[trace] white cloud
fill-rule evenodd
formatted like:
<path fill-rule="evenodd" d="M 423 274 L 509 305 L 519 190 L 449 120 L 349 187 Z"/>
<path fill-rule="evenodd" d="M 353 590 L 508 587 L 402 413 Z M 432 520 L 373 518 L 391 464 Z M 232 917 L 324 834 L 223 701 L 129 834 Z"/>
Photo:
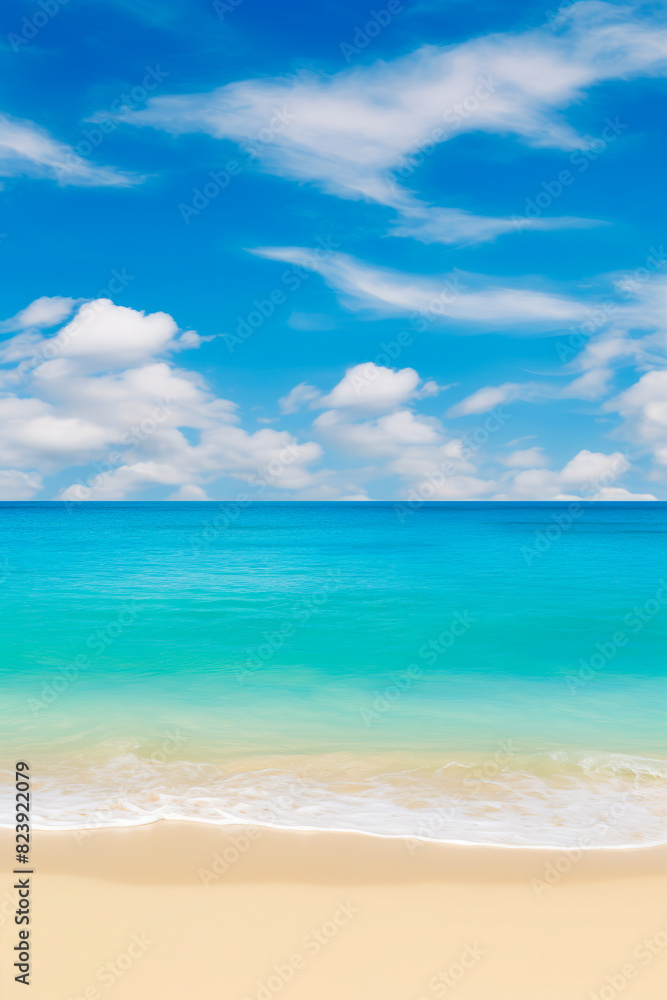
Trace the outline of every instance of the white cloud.
<path fill-rule="evenodd" d="M 0 445 L 0 463 L 27 467 L 35 463 L 44 471 L 51 471 L 82 459 L 90 459 L 110 443 L 108 429 L 82 417 L 58 413 L 54 408 L 38 399 L 20 399 L 10 397 L 0 400 L 0 425 L 4 429 Z"/>
<path fill-rule="evenodd" d="M 5 382 L 15 389 L 0 399 L 0 463 L 15 471 L 0 481 L 8 494 L 38 487 L 39 476 L 93 463 L 93 472 L 78 477 L 59 494 L 66 499 L 120 499 L 150 486 L 175 487 L 177 498 L 202 498 L 205 484 L 227 476 L 251 484 L 258 500 L 268 491 L 306 489 L 318 481 L 308 468 L 321 457 L 321 448 L 314 441 L 302 443 L 286 431 L 264 428 L 250 434 L 240 426 L 234 403 L 214 395 L 198 373 L 174 368 L 168 357 L 155 357 L 179 349 L 179 330 L 173 319 L 164 313 L 144 314 L 100 299 L 82 306 L 73 320 L 53 337 L 20 334 L 5 343 L 3 361 L 13 365 Z"/>
<path fill-rule="evenodd" d="M 647 443 L 664 439 L 667 445 L 667 433 L 656 426 L 655 416 L 665 390 L 660 373 L 667 362 L 667 280 L 656 272 L 665 263 L 661 247 L 647 259 L 653 261 L 653 268 L 641 267 L 624 278 L 612 275 L 598 279 L 598 284 L 612 280 L 617 298 L 607 298 L 596 307 L 582 304 L 587 317 L 570 336 L 556 343 L 556 355 L 566 362 L 561 370 L 545 374 L 559 374 L 567 378 L 548 382 L 510 383 L 483 387 L 450 408 L 447 415 L 454 417 L 486 412 L 498 405 L 519 400 L 525 401 L 567 399 L 600 400 L 607 396 L 620 368 L 656 369 L 629 389 L 604 405 L 602 410 L 619 412 L 627 418 L 623 433 L 630 439 Z M 647 398 L 650 403 L 648 410 L 644 404 Z"/>
<path fill-rule="evenodd" d="M 595 501 L 654 501 L 657 499 L 653 494 L 647 493 L 632 493 L 623 488 L 617 487 L 605 487 L 589 499 Z"/>
<path fill-rule="evenodd" d="M 604 409 L 618 412 L 626 420 L 624 431 L 628 438 L 651 450 L 657 463 L 662 466 L 667 465 L 667 368 L 648 372 L 640 377 L 636 383 L 606 404 Z"/>
<path fill-rule="evenodd" d="M 170 501 L 207 501 L 209 498 L 204 489 L 196 485 L 190 484 L 185 484 L 167 498 Z"/>
<path fill-rule="evenodd" d="M 397 458 L 404 455 L 405 451 L 415 446 L 440 444 L 442 436 L 436 422 L 417 417 L 410 410 L 399 410 L 372 420 L 353 422 L 346 416 L 337 411 L 329 410 L 317 417 L 313 425 L 314 430 L 329 444 L 348 454 L 372 459 Z"/>
<path fill-rule="evenodd" d="M 98 475 L 82 488 L 81 484 L 75 483 L 63 489 L 58 496 L 58 500 L 97 500 L 112 501 L 121 500 L 148 487 L 158 485 L 176 485 L 183 482 L 186 474 L 172 465 L 149 461 L 120 466 L 105 474 Z"/>
<path fill-rule="evenodd" d="M 583 318 L 587 308 L 586 302 L 564 296 L 505 284 L 501 279 L 458 272 L 443 275 L 440 280 L 410 275 L 366 264 L 348 255 L 336 252 L 318 257 L 305 247 L 268 247 L 255 250 L 256 254 L 265 258 L 291 263 L 318 272 L 331 287 L 342 293 L 349 308 L 368 308 L 387 315 L 406 316 L 415 313 L 434 323 L 457 321 L 476 325 L 472 332 L 506 331 L 508 326 L 524 328 L 522 332 L 562 327 L 566 324 Z"/>
<path fill-rule="evenodd" d="M 408 368 L 397 371 L 368 362 L 348 369 L 343 378 L 329 393 L 319 399 L 317 406 L 371 413 L 380 413 L 391 410 L 413 398 L 417 392 L 420 381 L 419 375 L 414 369 Z M 428 389 L 426 394 L 432 394 L 432 389 Z"/>
<path fill-rule="evenodd" d="M 587 372 L 564 387 L 561 394 L 564 398 L 568 397 L 589 400 L 596 400 L 607 394 L 610 382 L 614 374 L 613 369 L 603 368 L 594 368 Z"/>
<path fill-rule="evenodd" d="M 142 178 L 113 168 L 96 165 L 78 154 L 72 147 L 54 138 L 44 129 L 30 121 L 19 119 L 0 113 L 0 176 L 10 177 L 17 176 L 41 177 L 55 179 L 62 185 L 127 187 L 141 182 Z"/>
<path fill-rule="evenodd" d="M 178 327 L 172 318 L 164 313 L 147 314 L 125 307 L 116 305 L 108 299 L 97 299 L 82 305 L 74 318 L 51 337 L 35 335 L 33 331 L 23 332 L 5 341 L 0 348 L 0 361 L 22 361 L 22 372 L 33 369 L 41 379 L 60 379 L 77 371 L 89 372 L 122 368 L 145 361 L 168 349 L 182 349 L 182 337 L 177 339 Z M 196 347 L 202 340 L 188 340 L 185 346 Z M 34 302 L 25 312 L 29 313 L 36 306 Z"/>
<path fill-rule="evenodd" d="M 309 404 L 311 409 L 329 409 L 328 414 L 322 414 L 315 423 L 321 427 L 342 421 L 341 411 L 347 414 L 345 418 L 385 413 L 396 409 L 405 403 L 435 396 L 450 386 L 441 386 L 433 379 L 422 381 L 414 369 L 408 368 L 397 370 L 379 366 L 372 362 L 366 362 L 347 369 L 343 377 L 325 396 L 319 389 L 304 382 L 297 385 L 284 397 L 278 401 L 282 413 L 291 414 Z"/>
<path fill-rule="evenodd" d="M 356 458 L 373 464 L 357 471 L 357 477 L 398 479 L 404 486 L 399 487 L 399 497 L 416 491 L 419 497 L 426 489 L 429 499 L 448 498 L 459 499 L 487 493 L 496 486 L 474 476 L 475 464 L 466 456 L 462 440 L 449 437 L 439 420 L 415 413 L 404 405 L 436 393 L 441 388 L 430 379 L 420 387 L 420 377 L 414 369 L 393 370 L 366 363 L 347 370 L 343 379 L 317 404 L 335 407 L 324 411 L 313 421 L 313 431 L 329 450 L 337 451 L 348 460 Z"/>
<path fill-rule="evenodd" d="M 447 245 L 458 244 L 472 244 L 492 240 L 502 235 L 528 229 L 543 231 L 589 228 L 604 224 L 601 220 L 570 217 L 537 217 L 533 219 L 510 217 L 488 217 L 453 208 L 438 208 L 420 205 L 414 208 L 407 208 L 403 210 L 399 219 L 390 229 L 390 235 L 411 237 L 425 244 L 440 243 Z"/>
<path fill-rule="evenodd" d="M 183 335 L 172 318 L 164 313 L 146 314 L 99 300 L 83 306 L 59 332 L 47 337 L 32 327 L 8 339 L 3 346 L 7 373 L 0 413 L 0 498 L 27 498 L 41 494 L 43 477 L 67 472 L 60 499 L 119 500 L 145 491 L 174 500 L 200 500 L 232 490 L 232 496 L 260 499 L 284 495 L 304 499 L 334 499 L 388 494 L 421 499 L 469 499 L 492 496 L 499 499 L 642 498 L 653 494 L 629 494 L 618 482 L 631 468 L 628 456 L 582 450 L 559 470 L 551 470 L 537 444 L 508 454 L 488 446 L 491 434 L 504 426 L 502 419 L 485 417 L 482 436 L 455 437 L 437 418 L 417 412 L 422 400 L 443 388 L 411 368 L 392 369 L 368 363 L 350 367 L 326 394 L 303 382 L 283 399 L 283 410 L 308 407 L 306 435 L 266 426 L 252 432 L 245 430 L 235 404 L 213 392 L 201 374 L 173 365 Z M 664 371 L 652 371 L 610 404 L 667 465 L 667 385 Z M 497 396 L 478 401 L 468 412 L 482 412 L 499 402 Z M 320 464 L 327 455 L 336 460 L 336 473 Z"/>
<path fill-rule="evenodd" d="M 0 469 L 0 499 L 6 501 L 31 499 L 42 488 L 42 477 L 35 472 L 29 473 L 13 469 Z"/>
<path fill-rule="evenodd" d="M 96 300 L 80 310 L 76 319 L 63 328 L 49 346 L 57 356 L 67 359 L 79 360 L 97 367 L 122 367 L 138 363 L 172 346 L 178 327 L 172 318 L 164 313 L 147 314 L 125 307 L 116 305 L 109 300 Z"/>
<path fill-rule="evenodd" d="M 499 405 L 508 403 L 518 400 L 529 400 L 540 394 L 543 390 L 535 384 L 505 383 L 498 386 L 491 386 L 483 387 L 450 408 L 447 412 L 447 416 L 456 417 L 489 412 Z"/>
<path fill-rule="evenodd" d="M 317 399 L 320 395 L 319 390 L 304 381 L 293 388 L 286 396 L 279 399 L 279 406 L 282 413 L 287 414 L 292 414 L 296 412 L 305 405 Z"/>
<path fill-rule="evenodd" d="M 204 343 L 212 341 L 223 335 L 218 334 L 214 334 L 206 336 L 202 336 L 191 330 L 180 333 L 171 346 L 171 350 L 186 350 L 197 349 Z"/>
<path fill-rule="evenodd" d="M 555 31 L 549 26 L 517 33 L 495 34 L 444 47 L 430 45 L 393 61 L 353 67 L 328 76 L 305 71 L 290 77 L 233 82 L 208 93 L 157 96 L 125 119 L 178 134 L 199 131 L 221 139 L 231 139 L 253 151 L 268 171 L 300 181 L 310 181 L 329 193 L 348 198 L 363 198 L 396 208 L 401 218 L 400 233 L 446 242 L 492 238 L 507 230 L 507 221 L 443 209 L 444 214 L 431 225 L 422 218 L 427 209 L 401 181 L 409 182 L 420 160 L 440 144 L 472 130 L 514 136 L 530 146 L 574 150 L 588 146 L 589 138 L 579 135 L 562 116 L 562 109 L 580 102 L 587 89 L 602 81 L 665 73 L 667 51 L 667 31 L 661 16 L 610 3 L 582 0 L 564 12 L 562 31 Z M 550 225 L 566 226 L 570 220 L 561 219 Z"/>
<path fill-rule="evenodd" d="M 77 303 L 74 299 L 58 296 L 51 297 L 43 296 L 34 301 L 27 307 L 8 320 L 0 322 L 0 332 L 4 333 L 33 328 L 47 329 L 59 324 L 69 316 Z"/>
<path fill-rule="evenodd" d="M 614 274 L 602 276 L 596 282 L 610 286 L 606 298 L 588 308 L 586 318 L 558 348 L 559 357 L 572 373 L 583 373 L 562 395 L 583 398 L 596 399 L 608 392 L 608 384 L 616 369 L 630 365 L 638 365 L 645 368 L 664 364 L 667 357 L 667 277 L 660 273 L 667 263 L 663 246 L 651 249 L 643 265 L 622 275 Z"/>
<path fill-rule="evenodd" d="M 510 499 L 541 500 L 614 499 L 613 491 L 616 481 L 630 470 L 631 464 L 626 455 L 620 452 L 606 454 L 583 449 L 576 455 L 558 472 L 545 468 L 534 468 L 513 472 L 503 485 L 503 492 L 496 494 L 492 499 L 505 500 Z"/>
<path fill-rule="evenodd" d="M 611 454 L 595 453 L 584 449 L 566 464 L 559 474 L 561 481 L 566 485 L 580 486 L 602 482 L 602 486 L 608 485 L 601 481 L 610 476 L 619 476 L 629 469 L 630 463 L 625 455 L 619 452 L 615 452 Z"/>
<path fill-rule="evenodd" d="M 501 458 L 502 463 L 513 468 L 519 468 L 540 467 L 548 465 L 548 460 L 540 446 L 536 446 L 526 449 L 516 450 Z"/>
<path fill-rule="evenodd" d="M 414 399 L 420 399 L 438 396 L 440 393 L 446 391 L 458 384 L 456 383 L 449 383 L 442 385 L 438 384 L 436 380 L 432 379 L 429 379 L 424 382 L 419 390 L 413 396 Z"/>
<path fill-rule="evenodd" d="M 407 499 L 434 501 L 461 501 L 485 498 L 496 488 L 497 483 L 472 476 L 453 474 L 442 474 L 437 472 L 437 465 L 428 470 L 407 489 Z"/>
<path fill-rule="evenodd" d="M 463 500 L 479 498 L 541 500 L 651 498 L 652 494 L 630 493 L 617 483 L 632 469 L 629 457 L 620 451 L 605 453 L 582 449 L 560 469 L 549 468 L 550 462 L 538 444 L 505 453 L 489 445 L 492 434 L 505 425 L 502 419 L 486 417 L 481 437 L 471 432 L 462 439 L 450 436 L 439 420 L 414 412 L 415 404 L 430 391 L 414 369 L 392 370 L 371 364 L 354 365 L 328 394 L 319 397 L 315 405 L 326 408 L 313 422 L 312 431 L 328 452 L 337 452 L 347 460 L 356 459 L 368 463 L 356 472 L 360 480 L 393 478 L 399 480 L 398 495 L 419 500 Z M 558 394 L 537 384 L 508 383 L 498 387 L 486 387 L 453 408 L 450 413 L 463 414 L 486 413 L 515 398 L 529 399 L 538 394 Z M 510 447 L 531 439 L 520 438 L 508 443 Z"/>

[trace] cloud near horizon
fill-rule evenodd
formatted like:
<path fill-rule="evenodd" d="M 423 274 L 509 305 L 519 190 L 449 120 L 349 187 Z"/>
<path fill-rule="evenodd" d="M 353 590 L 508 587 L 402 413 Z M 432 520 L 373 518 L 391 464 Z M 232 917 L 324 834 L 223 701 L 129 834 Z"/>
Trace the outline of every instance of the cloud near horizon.
<path fill-rule="evenodd" d="M 483 443 L 471 443 L 470 433 L 444 427 L 440 419 L 418 409 L 446 389 L 411 368 L 392 369 L 369 362 L 350 367 L 327 392 L 301 383 L 279 402 L 284 415 L 306 411 L 298 432 L 272 428 L 244 429 L 236 404 L 215 394 L 199 373 L 174 365 L 173 353 L 202 344 L 192 331 L 181 331 L 173 318 L 164 313 L 148 314 L 101 299 L 79 304 L 71 319 L 50 336 L 38 331 L 37 323 L 56 327 L 74 308 L 72 299 L 38 299 L 7 323 L 12 330 L 31 320 L 35 325 L 6 338 L 0 350 L 3 395 L 0 404 L 0 499 L 120 500 L 158 489 L 161 499 L 185 500 L 292 497 L 299 499 L 406 498 L 428 492 L 428 499 L 618 499 L 626 496 L 618 483 L 632 463 L 618 450 L 607 454 L 582 449 L 559 471 L 553 471 L 539 446 L 508 454 L 485 444 L 508 419 L 504 413 L 494 429 L 488 421 Z M 646 407 L 663 389 L 662 381 L 645 376 L 618 400 L 618 409 L 628 421 L 639 420 L 641 433 L 652 441 L 667 431 L 667 418 Z"/>

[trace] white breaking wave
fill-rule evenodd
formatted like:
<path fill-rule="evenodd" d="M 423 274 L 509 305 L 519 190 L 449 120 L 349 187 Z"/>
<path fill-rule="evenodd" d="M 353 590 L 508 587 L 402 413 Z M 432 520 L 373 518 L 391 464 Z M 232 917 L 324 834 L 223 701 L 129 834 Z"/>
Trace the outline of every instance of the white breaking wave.
<path fill-rule="evenodd" d="M 157 763 L 127 752 L 85 765 L 83 760 L 38 768 L 34 773 L 32 819 L 34 828 L 62 830 L 140 825 L 163 819 L 308 830 L 353 831 L 372 835 L 510 847 L 611 848 L 648 846 L 667 842 L 667 761 L 628 755 L 560 752 L 517 758 L 503 764 L 472 758 L 396 768 L 396 754 L 380 768 L 378 758 L 357 761 L 351 755 L 333 754 L 301 759 L 239 760 L 218 765 L 183 761 Z M 7 775 L 0 824 L 13 826 L 12 776 Z"/>

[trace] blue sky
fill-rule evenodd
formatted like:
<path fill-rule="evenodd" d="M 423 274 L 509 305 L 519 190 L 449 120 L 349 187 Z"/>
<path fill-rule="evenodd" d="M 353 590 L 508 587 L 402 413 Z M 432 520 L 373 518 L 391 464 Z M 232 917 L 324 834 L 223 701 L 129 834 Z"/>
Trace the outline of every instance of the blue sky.
<path fill-rule="evenodd" d="M 564 7 L 509 3 L 269 4 L 262 0 L 142 2 L 12 2 L 3 11 L 0 173 L 3 182 L 0 499 L 448 499 L 667 498 L 667 249 L 663 248 L 667 19 L 661 5 L 624 5 L 585 0 Z"/>

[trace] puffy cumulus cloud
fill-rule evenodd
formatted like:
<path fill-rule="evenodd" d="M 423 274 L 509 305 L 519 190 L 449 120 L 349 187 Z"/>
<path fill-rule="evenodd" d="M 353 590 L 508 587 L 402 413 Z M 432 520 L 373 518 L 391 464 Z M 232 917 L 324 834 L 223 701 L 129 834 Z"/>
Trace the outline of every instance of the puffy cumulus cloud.
<path fill-rule="evenodd" d="M 496 487 L 496 483 L 469 474 L 475 472 L 475 465 L 471 458 L 474 451 L 459 438 L 450 438 L 437 420 L 420 417 L 407 410 L 399 410 L 377 418 L 352 422 L 338 411 L 327 411 L 314 421 L 314 430 L 327 446 L 343 453 L 347 458 L 356 456 L 372 463 L 370 474 L 374 477 L 395 479 L 398 483 L 396 491 L 399 497 L 427 499 L 472 499 L 485 496 Z"/>
<path fill-rule="evenodd" d="M 294 433 L 273 425 L 247 431 L 234 402 L 217 395 L 199 372 L 174 365 L 185 338 L 173 319 L 164 313 L 147 314 L 99 300 L 82 305 L 70 320 L 65 304 L 41 302 L 22 311 L 20 324 L 33 324 L 5 338 L 1 355 L 4 366 L 4 391 L 0 398 L 0 499 L 20 499 L 54 496 L 42 477 L 58 475 L 60 500 L 119 500 L 149 491 L 150 496 L 180 501 L 221 497 L 254 499 L 286 497 L 327 500 L 376 496 L 424 500 L 471 499 L 649 498 L 651 493 L 630 494 L 620 480 L 631 464 L 624 454 L 581 450 L 560 470 L 552 470 L 538 445 L 510 451 L 521 439 L 504 446 L 493 437 L 510 418 L 502 405 L 518 393 L 514 383 L 464 406 L 466 414 L 480 414 L 478 425 L 459 435 L 435 417 L 419 411 L 423 400 L 444 388 L 410 368 L 394 369 L 371 363 L 352 366 L 324 391 L 303 382 L 281 399 L 283 413 L 302 411 L 300 432 Z M 612 402 L 627 424 L 667 465 L 667 421 L 665 372 L 654 370 Z M 47 337 L 36 324 L 64 315 L 65 325 Z M 185 336 L 190 349 L 208 338 Z"/>
<path fill-rule="evenodd" d="M 21 370 L 36 369 L 41 379 L 62 378 L 77 371 L 93 372 L 103 370 L 123 368 L 146 360 L 166 350 L 182 346 L 176 339 L 178 328 L 174 320 L 165 313 L 148 314 L 123 306 L 118 306 L 108 299 L 97 299 L 83 304 L 73 319 L 50 337 L 27 330 L 7 340 L 0 350 L 0 361 L 21 361 Z M 186 346 L 199 346 L 196 342 Z"/>
<path fill-rule="evenodd" d="M 171 317 L 164 313 L 145 314 L 129 308 L 115 305 L 111 301 L 99 302 L 100 308 L 87 316 L 85 306 L 79 314 L 79 325 L 69 324 L 60 332 L 53 346 L 60 356 L 104 366 L 122 367 L 136 363 L 163 351 L 171 344 L 177 331 L 177 325 Z"/>
<path fill-rule="evenodd" d="M 645 447 L 651 450 L 657 463 L 662 466 L 667 466 L 667 369 L 648 371 L 633 385 L 606 404 L 605 410 L 618 412 L 625 420 L 624 432 L 629 437 Z"/>
<path fill-rule="evenodd" d="M 647 501 L 657 499 L 651 493 L 634 493 L 614 484 L 632 468 L 627 456 L 620 452 L 607 454 L 582 450 L 560 470 L 544 469 L 545 459 L 538 447 L 509 455 L 505 461 L 512 458 L 518 466 L 489 478 L 458 471 L 452 462 L 434 464 L 430 455 L 425 457 L 420 481 L 413 479 L 408 496 L 409 501 L 489 499 L 502 501 L 513 500 L 564 501 L 568 500 L 607 501 L 628 500 Z M 470 455 L 471 449 L 463 442 L 462 455 Z M 531 458 L 537 458 L 533 468 L 525 468 Z"/>
<path fill-rule="evenodd" d="M 647 498 L 653 494 L 629 494 L 619 482 L 632 468 L 629 456 L 619 451 L 605 453 L 582 449 L 560 469 L 554 470 L 540 445 L 505 451 L 500 443 L 495 445 L 495 435 L 504 428 L 511 416 L 502 404 L 518 395 L 515 391 L 495 392 L 466 409 L 466 413 L 483 415 L 477 426 L 457 437 L 437 419 L 415 411 L 421 396 L 419 374 L 412 369 L 394 370 L 371 365 L 360 365 L 348 370 L 341 381 L 312 405 L 328 407 L 313 420 L 312 434 L 324 445 L 326 453 L 338 452 L 347 463 L 354 459 L 362 463 L 356 474 L 358 481 L 392 480 L 395 496 L 419 503 L 430 500 L 513 499 L 541 500 L 592 499 Z M 365 405 L 359 404 L 359 392 L 370 392 Z M 509 446 L 522 443 L 520 439 L 509 442 Z M 369 371 L 373 378 L 363 381 Z"/>
<path fill-rule="evenodd" d="M 594 501 L 654 501 L 657 499 L 653 494 L 647 493 L 632 493 L 623 488 L 617 487 L 605 487 L 589 498 Z"/>
<path fill-rule="evenodd" d="M 0 439 L 0 463 L 24 467 L 35 466 L 44 472 L 53 472 L 70 464 L 88 461 L 101 450 L 110 445 L 111 439 L 109 428 L 78 415 L 63 412 L 37 398 L 6 397 L 0 400 L 0 425 L 2 432 Z"/>
<path fill-rule="evenodd" d="M 437 469 L 426 471 L 422 477 L 411 485 L 407 493 L 407 499 L 411 502 L 421 503 L 425 501 L 463 501 L 481 499 L 486 499 L 497 486 L 495 481 L 482 479 L 472 476 L 461 475 L 454 473 L 446 474 Z"/>
<path fill-rule="evenodd" d="M 492 426 L 476 441 L 451 437 L 438 419 L 414 412 L 417 401 L 440 390 L 432 379 L 422 383 L 418 373 L 412 369 L 393 370 L 367 363 L 349 369 L 342 380 L 326 395 L 320 398 L 316 405 L 330 407 L 316 417 L 313 423 L 313 432 L 329 451 L 339 452 L 348 461 L 355 458 L 365 463 L 356 473 L 358 479 L 388 479 L 396 481 L 396 495 L 432 499 L 470 499 L 488 494 L 497 484 L 477 476 L 475 459 L 481 447 L 502 424 L 502 419 L 486 418 Z"/>
<path fill-rule="evenodd" d="M 398 410 L 375 419 L 351 422 L 349 417 L 338 411 L 329 410 L 318 416 L 312 425 L 320 437 L 349 455 L 356 455 L 371 459 L 402 456 L 416 445 L 436 444 L 442 439 L 437 422 L 418 417 L 408 410 Z"/>
<path fill-rule="evenodd" d="M 314 442 L 299 443 L 291 433 L 270 428 L 263 428 L 251 434 L 239 427 L 218 424 L 202 433 L 196 456 L 198 462 L 202 462 L 207 470 L 223 470 L 250 483 L 256 484 L 262 476 L 278 489 L 299 490 L 308 487 L 316 481 L 307 467 L 322 458 L 322 449 Z"/>
<path fill-rule="evenodd" d="M 631 463 L 626 454 L 619 452 L 607 454 L 583 449 L 560 470 L 554 471 L 547 468 L 531 468 L 512 472 L 503 484 L 503 491 L 493 496 L 492 499 L 544 500 L 613 499 L 617 481 L 631 469 Z"/>
<path fill-rule="evenodd" d="M 156 408 L 153 417 L 132 428 L 133 437 L 128 441 L 126 431 L 118 449 L 109 456 L 110 465 L 83 485 L 75 482 L 62 491 L 61 499 L 115 500 L 151 486 L 178 486 L 178 499 L 202 499 L 197 487 L 227 477 L 240 480 L 249 485 L 245 494 L 248 499 L 260 499 L 269 491 L 299 491 L 309 488 L 319 480 L 307 467 L 321 458 L 322 450 L 315 442 L 300 443 L 289 432 L 265 429 L 250 433 L 234 424 L 225 422 L 225 409 L 215 407 L 216 399 L 201 398 L 203 414 L 193 421 L 176 406 L 162 412 Z M 181 430 L 194 427 L 200 430 L 197 443 L 193 445 Z M 207 402 L 213 403 L 214 415 L 208 410 Z M 124 459 L 123 464 L 114 466 L 115 462 Z"/>
<path fill-rule="evenodd" d="M 306 406 L 312 409 L 329 409 L 333 411 L 343 411 L 349 415 L 365 415 L 385 413 L 412 401 L 434 396 L 451 386 L 441 386 L 433 379 L 422 380 L 414 369 L 408 368 L 397 370 L 381 366 L 371 361 L 347 368 L 343 378 L 325 395 L 316 387 L 304 382 L 297 385 L 284 397 L 278 401 L 282 413 L 291 414 Z M 340 420 L 338 414 L 324 414 L 317 422 L 318 426 L 324 426 L 329 420 Z"/>
<path fill-rule="evenodd" d="M 342 294 L 345 304 L 352 309 L 366 308 L 385 315 L 422 317 L 422 322 L 453 322 L 468 323 L 475 327 L 471 332 L 506 331 L 507 326 L 519 327 L 511 333 L 522 333 L 559 327 L 584 318 L 588 307 L 585 302 L 567 296 L 510 285 L 501 279 L 459 272 L 443 275 L 440 280 L 406 274 L 370 265 L 338 251 L 320 256 L 304 247 L 267 247 L 254 250 L 258 256 L 293 264 L 319 273 L 331 287 Z"/>
<path fill-rule="evenodd" d="M 203 485 L 229 476 L 249 485 L 244 494 L 247 499 L 260 499 L 269 491 L 299 491 L 311 487 L 319 480 L 307 467 L 323 455 L 320 446 L 313 442 L 300 443 L 288 432 L 263 429 L 252 434 L 233 424 L 214 422 L 199 434 L 197 444 L 191 444 L 176 424 L 189 428 L 189 420 L 176 408 L 163 417 L 159 412 L 134 431 L 135 438 L 129 442 L 121 441 L 117 451 L 110 453 L 109 464 L 85 483 L 73 483 L 61 492 L 61 499 L 116 500 L 151 486 L 179 487 L 175 494 L 177 499 L 203 499 Z M 160 430 L 153 429 L 153 423 L 160 423 Z M 112 464 L 124 458 L 123 465 Z"/>
<path fill-rule="evenodd" d="M 141 182 L 142 178 L 110 167 L 98 166 L 76 153 L 73 148 L 51 136 L 47 131 L 31 121 L 16 118 L 0 113 L 0 177 L 23 176 L 54 179 L 62 185 L 127 187 Z"/>
<path fill-rule="evenodd" d="M 343 378 L 329 393 L 318 400 L 318 406 L 370 413 L 383 413 L 405 403 L 415 396 L 421 380 L 417 372 L 411 368 L 405 368 L 398 371 L 370 363 L 360 364 L 348 369 Z"/>
<path fill-rule="evenodd" d="M 175 465 L 149 461 L 144 461 L 105 470 L 90 478 L 87 483 L 76 482 L 60 491 L 57 499 L 75 501 L 93 501 L 97 500 L 114 501 L 123 499 L 152 486 L 177 485 L 187 478 L 187 473 L 181 472 Z"/>
<path fill-rule="evenodd" d="M 591 484 L 601 484 L 601 487 L 609 485 L 605 480 L 611 477 L 617 477 L 628 471 L 630 467 L 630 462 L 626 455 L 619 452 L 608 454 L 591 452 L 587 450 L 582 450 L 564 466 L 559 475 L 564 484 L 582 487 Z"/>
<path fill-rule="evenodd" d="M 32 495 L 42 486 L 40 477 L 72 468 L 85 470 L 60 492 L 61 499 L 121 499 L 150 487 L 170 488 L 175 499 L 203 499 L 205 484 L 228 477 L 251 484 L 258 499 L 268 491 L 296 491 L 312 487 L 324 473 L 311 474 L 309 467 L 321 458 L 321 447 L 314 442 L 301 443 L 289 432 L 266 428 L 250 433 L 242 428 L 233 402 L 215 396 L 199 373 L 175 368 L 168 355 L 181 347 L 182 337 L 174 320 L 164 313 L 147 314 L 99 299 L 81 306 L 76 316 L 51 338 L 28 329 L 4 342 L 1 358 L 7 366 L 6 393 L 0 400 L 0 464 L 9 470 L 0 478 L 0 488 L 7 497 Z M 22 322 L 31 321 L 36 310 L 27 307 Z"/>
<path fill-rule="evenodd" d="M 268 171 L 300 181 L 310 181 L 328 193 L 347 198 L 365 198 L 398 210 L 401 234 L 445 242 L 491 239 L 510 228 L 511 219 L 494 219 L 446 209 L 429 222 L 426 209 L 405 185 L 422 160 L 440 144 L 472 131 L 515 136 L 529 146 L 573 150 L 587 147 L 591 140 L 577 133 L 562 115 L 562 109 L 580 102 L 587 89 L 602 81 L 665 73 L 667 58 L 667 30 L 661 13 L 591 0 L 583 0 L 566 8 L 558 31 L 549 26 L 516 33 L 494 34 L 447 46 L 430 45 L 395 60 L 353 67 L 328 76 L 307 72 L 272 79 L 262 78 L 230 83 L 207 93 L 157 96 L 124 119 L 177 134 L 201 132 L 220 139 L 231 139 L 255 153 Z"/>

